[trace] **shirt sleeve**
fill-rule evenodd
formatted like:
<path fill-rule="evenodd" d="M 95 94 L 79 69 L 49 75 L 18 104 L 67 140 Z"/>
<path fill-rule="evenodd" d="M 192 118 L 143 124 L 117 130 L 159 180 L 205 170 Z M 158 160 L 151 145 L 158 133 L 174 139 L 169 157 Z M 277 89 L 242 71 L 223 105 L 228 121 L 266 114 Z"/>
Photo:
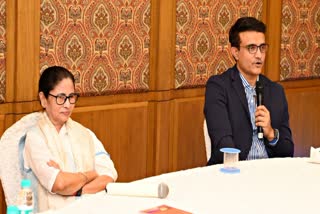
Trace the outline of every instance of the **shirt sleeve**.
<path fill-rule="evenodd" d="M 24 158 L 24 167 L 27 169 L 31 169 L 38 179 L 41 184 L 51 193 L 53 185 L 60 170 L 53 167 L 48 166 L 47 162 L 50 160 L 54 160 L 55 161 L 50 152 L 45 141 L 41 135 L 35 131 L 32 130 L 27 133 L 26 138 L 25 146 L 23 154 Z"/>
<path fill-rule="evenodd" d="M 88 129 L 89 132 L 93 139 L 94 144 L 95 148 L 95 168 L 98 174 L 101 175 L 106 175 L 114 179 L 115 182 L 118 176 L 117 172 L 114 166 L 114 164 L 110 157 L 110 156 L 106 151 L 102 143 L 101 142 L 92 131 Z"/>

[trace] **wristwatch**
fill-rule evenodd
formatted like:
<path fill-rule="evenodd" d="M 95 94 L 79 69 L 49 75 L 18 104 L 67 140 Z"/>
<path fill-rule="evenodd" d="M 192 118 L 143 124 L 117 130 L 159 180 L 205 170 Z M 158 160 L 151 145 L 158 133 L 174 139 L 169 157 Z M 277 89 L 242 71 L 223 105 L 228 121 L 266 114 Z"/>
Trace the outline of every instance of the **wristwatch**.
<path fill-rule="evenodd" d="M 274 139 L 272 140 L 275 140 L 279 138 L 279 130 L 278 129 L 274 129 Z"/>
<path fill-rule="evenodd" d="M 270 145 L 275 145 L 277 142 L 279 138 L 279 130 L 277 129 L 273 129 L 274 131 L 274 139 L 269 142 Z"/>

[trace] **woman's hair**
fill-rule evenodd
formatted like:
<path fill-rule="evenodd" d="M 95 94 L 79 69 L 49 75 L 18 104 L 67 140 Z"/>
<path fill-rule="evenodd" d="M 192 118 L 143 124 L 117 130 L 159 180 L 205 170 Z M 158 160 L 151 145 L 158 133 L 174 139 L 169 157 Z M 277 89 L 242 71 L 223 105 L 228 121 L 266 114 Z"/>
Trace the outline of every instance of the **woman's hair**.
<path fill-rule="evenodd" d="M 266 27 L 264 23 L 260 21 L 253 17 L 241 17 L 243 18 L 239 18 L 236 22 L 231 28 L 229 32 L 229 42 L 231 43 L 231 47 L 235 47 L 239 48 L 240 46 L 240 38 L 239 33 L 249 31 L 260 32 L 265 34 L 266 30 Z"/>
<path fill-rule="evenodd" d="M 75 80 L 73 75 L 70 71 L 63 67 L 59 66 L 53 66 L 45 69 L 42 73 L 39 80 L 39 87 L 38 92 L 43 92 L 43 93 L 47 99 L 50 91 L 54 89 L 57 84 L 64 79 L 70 78 L 72 81 L 74 86 L 75 84 Z"/>

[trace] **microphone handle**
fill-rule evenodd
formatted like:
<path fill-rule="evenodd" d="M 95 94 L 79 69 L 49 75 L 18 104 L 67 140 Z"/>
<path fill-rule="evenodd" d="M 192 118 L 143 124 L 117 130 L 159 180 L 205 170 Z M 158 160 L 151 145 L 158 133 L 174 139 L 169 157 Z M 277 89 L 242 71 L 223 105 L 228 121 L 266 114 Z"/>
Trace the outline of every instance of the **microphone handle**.
<path fill-rule="evenodd" d="M 262 93 L 257 93 L 257 106 L 263 105 L 263 100 Z M 263 138 L 263 131 L 262 127 L 259 126 L 257 127 L 258 139 L 262 140 Z"/>
<path fill-rule="evenodd" d="M 167 184 L 163 183 L 157 184 L 133 183 L 124 183 L 114 182 L 116 183 L 111 183 L 107 184 L 106 189 L 107 194 L 112 195 L 124 196 L 145 197 L 149 197 L 164 198 L 168 195 L 169 191 Z"/>
<path fill-rule="evenodd" d="M 262 140 L 263 138 L 263 131 L 262 127 L 258 126 L 257 128 L 258 134 L 258 139 Z"/>

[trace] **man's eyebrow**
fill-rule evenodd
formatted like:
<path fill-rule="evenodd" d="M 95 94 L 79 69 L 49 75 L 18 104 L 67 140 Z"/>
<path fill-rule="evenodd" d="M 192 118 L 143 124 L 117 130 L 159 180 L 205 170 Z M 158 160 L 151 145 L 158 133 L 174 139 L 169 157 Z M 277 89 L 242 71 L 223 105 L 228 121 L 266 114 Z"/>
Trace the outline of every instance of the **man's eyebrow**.
<path fill-rule="evenodd" d="M 258 45 L 258 44 L 251 43 L 244 46 L 257 46 L 266 45 L 268 43 L 262 43 Z"/>

